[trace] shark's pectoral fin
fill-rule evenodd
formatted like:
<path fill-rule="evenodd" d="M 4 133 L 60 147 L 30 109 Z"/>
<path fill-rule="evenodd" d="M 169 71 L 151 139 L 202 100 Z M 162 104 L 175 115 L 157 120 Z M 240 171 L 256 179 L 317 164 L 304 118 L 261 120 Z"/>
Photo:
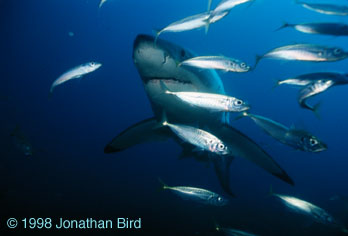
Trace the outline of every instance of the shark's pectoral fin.
<path fill-rule="evenodd" d="M 233 157 L 229 156 L 218 156 L 213 159 L 214 167 L 221 186 L 224 191 L 228 194 L 233 197 L 235 197 L 230 188 L 230 168 L 229 168 L 233 160 Z"/>
<path fill-rule="evenodd" d="M 215 134 L 218 134 L 218 137 L 227 145 L 230 150 L 232 155 L 242 157 L 251 161 L 271 174 L 279 178 L 289 184 L 294 185 L 293 181 L 288 175 L 273 159 L 273 158 L 251 139 L 239 131 L 228 125 L 224 125 L 223 127 L 218 127 L 217 129 L 213 130 Z"/>
<path fill-rule="evenodd" d="M 112 153 L 121 151 L 142 143 L 153 141 L 159 141 L 166 140 L 170 135 L 167 129 L 163 128 L 159 128 L 159 122 L 155 118 L 151 118 L 142 121 L 133 125 L 122 132 L 113 139 L 104 149 L 104 153 Z"/>

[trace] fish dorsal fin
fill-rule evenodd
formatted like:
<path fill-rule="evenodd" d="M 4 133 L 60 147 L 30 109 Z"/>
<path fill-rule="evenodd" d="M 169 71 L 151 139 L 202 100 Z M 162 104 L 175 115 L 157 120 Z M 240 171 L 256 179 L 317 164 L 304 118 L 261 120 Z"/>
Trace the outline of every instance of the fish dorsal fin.
<path fill-rule="evenodd" d="M 210 25 L 211 15 L 209 15 L 209 16 L 205 21 L 205 34 L 207 34 L 209 30 Z M 209 14 L 211 10 L 212 0 L 208 0 L 208 2 L 207 13 Z"/>
<path fill-rule="evenodd" d="M 209 13 L 211 9 L 212 1 L 213 0 L 208 0 L 208 4 L 207 11 Z"/>

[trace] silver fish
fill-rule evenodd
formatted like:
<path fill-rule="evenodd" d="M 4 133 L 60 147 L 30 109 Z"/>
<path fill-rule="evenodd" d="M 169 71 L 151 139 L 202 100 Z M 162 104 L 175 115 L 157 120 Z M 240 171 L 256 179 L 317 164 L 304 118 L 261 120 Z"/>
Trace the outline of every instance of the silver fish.
<path fill-rule="evenodd" d="M 272 137 L 278 141 L 295 149 L 308 152 L 319 152 L 323 151 L 327 149 L 327 145 L 320 141 L 318 138 L 307 132 L 302 130 L 298 130 L 294 128 L 289 128 L 277 122 L 262 116 L 252 114 L 245 112 L 243 112 L 242 116 L 246 116 L 250 118 L 265 132 Z"/>
<path fill-rule="evenodd" d="M 319 103 L 313 107 L 307 104 L 306 100 L 325 91 L 334 85 L 334 82 L 331 80 L 326 80 L 322 79 L 314 82 L 308 85 L 299 92 L 298 103 L 299 101 L 300 106 L 306 109 L 308 109 L 312 111 L 317 114 L 317 113 L 320 103 Z"/>
<path fill-rule="evenodd" d="M 198 56 L 200 57 L 196 57 L 188 59 L 179 63 L 178 66 L 190 66 L 205 69 L 213 69 L 222 70 L 226 72 L 246 72 L 250 71 L 251 67 L 246 64 L 246 63 L 239 60 L 222 56 Z"/>
<path fill-rule="evenodd" d="M 257 235 L 247 232 L 239 230 L 229 228 L 225 228 L 217 226 L 216 227 L 215 229 L 219 232 L 221 232 L 225 235 L 230 236 L 257 236 Z"/>
<path fill-rule="evenodd" d="M 334 36 L 348 36 L 348 25 L 343 23 L 312 23 L 294 24 L 284 23 L 281 27 L 276 30 L 279 30 L 290 27 L 296 29 L 296 30 L 304 33 L 313 34 L 331 35 Z"/>
<path fill-rule="evenodd" d="M 228 12 L 222 12 L 217 14 L 212 17 L 211 16 L 210 12 L 206 12 L 202 13 L 187 17 L 181 20 L 175 22 L 157 31 L 156 34 L 155 43 L 156 43 L 159 36 L 164 32 L 179 32 L 188 31 L 201 28 L 206 27 L 206 32 L 207 32 L 209 24 L 215 23 L 216 22 L 220 20 L 228 14 Z"/>
<path fill-rule="evenodd" d="M 313 73 L 305 74 L 301 75 L 282 80 L 278 80 L 276 83 L 276 86 L 284 84 L 290 85 L 301 86 L 306 86 L 317 81 L 322 80 L 329 80 L 333 81 L 334 85 L 343 85 L 348 84 L 348 74 L 344 73 L 332 72 L 315 72 L 317 73 Z"/>
<path fill-rule="evenodd" d="M 255 1 L 253 0 L 221 0 L 219 4 L 217 6 L 213 11 L 212 14 L 214 14 L 222 12 L 230 11 L 230 10 L 238 5 L 252 1 Z"/>
<path fill-rule="evenodd" d="M 296 3 L 299 4 L 308 9 L 319 13 L 330 15 L 339 15 L 344 16 L 348 15 L 348 6 L 338 5 L 331 4 L 317 3 L 308 3 L 300 1 L 297 0 Z"/>
<path fill-rule="evenodd" d="M 289 45 L 277 48 L 270 51 L 262 56 L 257 56 L 255 67 L 261 59 L 266 58 L 282 60 L 310 61 L 313 62 L 332 62 L 344 59 L 348 57 L 348 53 L 340 48 L 336 47 L 330 47 L 318 45 L 308 44 L 295 44 L 293 45 Z"/>
<path fill-rule="evenodd" d="M 55 87 L 61 84 L 73 79 L 80 78 L 85 75 L 89 73 L 93 72 L 99 68 L 102 64 L 95 62 L 89 62 L 84 64 L 83 64 L 72 69 L 66 72 L 54 81 L 52 85 L 51 84 L 50 93 L 52 94 Z"/>
<path fill-rule="evenodd" d="M 304 214 L 313 218 L 316 222 L 324 224 L 336 226 L 340 228 L 344 231 L 346 230 L 344 227 L 340 226 L 337 222 L 328 212 L 321 208 L 311 203 L 292 196 L 285 195 L 273 193 L 271 188 L 271 193 L 270 191 L 271 196 L 274 196 L 280 199 L 286 206 L 292 210 L 302 214 Z"/>
<path fill-rule="evenodd" d="M 185 186 L 173 186 L 173 187 L 166 185 L 163 181 L 159 180 L 162 185 L 162 189 L 171 191 L 183 198 L 188 199 L 204 204 L 218 206 L 224 206 L 228 204 L 228 200 L 218 194 L 205 189 L 193 187 Z"/>
<path fill-rule="evenodd" d="M 166 94 L 174 95 L 182 101 L 189 104 L 193 106 L 200 107 L 215 112 L 240 112 L 248 110 L 250 107 L 246 103 L 241 100 L 234 97 L 218 94 L 209 93 L 193 92 L 174 92 L 170 91 L 168 87 L 161 80 L 161 85 L 164 89 Z"/>
<path fill-rule="evenodd" d="M 132 125 L 117 135 L 105 146 L 104 153 L 115 153 L 124 151 L 139 144 L 156 141 L 161 141 L 171 139 L 178 141 L 177 137 L 170 129 L 164 128 L 158 128 L 162 116 L 164 111 L 168 119 L 173 123 L 194 126 L 198 124 L 201 127 L 207 127 L 211 133 L 218 137 L 228 148 L 231 154 L 217 158 L 213 158 L 215 170 L 221 185 L 225 192 L 231 195 L 229 183 L 229 169 L 231 156 L 238 156 L 247 159 L 266 171 L 289 184 L 294 185 L 293 181 L 288 175 L 273 159 L 270 155 L 252 140 L 244 134 L 229 125 L 225 113 L 215 112 L 211 112 L 205 109 L 201 109 L 179 101 L 175 96 L 168 96 L 160 85 L 160 81 L 165 82 L 166 86 L 172 91 L 188 91 L 221 94 L 226 94 L 221 79 L 215 70 L 203 70 L 193 67 L 178 67 L 176 62 L 195 57 L 189 50 L 168 41 L 159 39 L 155 45 L 155 38 L 148 35 L 138 35 L 134 41 L 133 54 L 133 62 L 138 71 L 147 96 L 150 102 L 154 117 L 140 121 Z M 182 147 L 189 144 L 181 142 L 177 143 Z M 223 161 L 216 164 L 215 161 Z"/>
<path fill-rule="evenodd" d="M 168 126 L 180 139 L 193 145 L 198 148 L 198 150 L 208 151 L 212 153 L 214 153 L 218 155 L 225 155 L 229 154 L 229 151 L 227 147 L 219 138 L 208 132 L 191 126 L 183 125 L 171 124 L 166 121 L 165 121 L 161 124 L 164 126 Z"/>

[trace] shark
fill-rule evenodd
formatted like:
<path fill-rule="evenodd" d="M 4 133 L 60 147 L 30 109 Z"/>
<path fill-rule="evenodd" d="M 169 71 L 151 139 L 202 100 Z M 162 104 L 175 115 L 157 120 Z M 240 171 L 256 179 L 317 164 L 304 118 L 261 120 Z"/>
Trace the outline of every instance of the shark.
<path fill-rule="evenodd" d="M 215 70 L 203 70 L 193 67 L 181 67 L 177 64 L 195 56 L 193 52 L 171 42 L 161 39 L 156 40 L 153 36 L 141 34 L 136 37 L 133 47 L 133 61 L 142 81 L 147 96 L 150 101 L 151 106 L 154 116 L 140 121 L 121 132 L 106 145 L 104 149 L 104 153 L 117 153 L 128 149 L 138 144 L 149 142 L 155 142 L 173 139 L 183 148 L 181 157 L 192 157 L 199 160 L 212 161 L 219 181 L 223 190 L 230 195 L 234 196 L 230 186 L 229 167 L 235 157 L 239 157 L 244 158 L 256 164 L 256 165 L 289 184 L 294 185 L 293 181 L 290 177 L 263 148 L 247 136 L 230 125 L 229 113 L 219 112 L 212 112 L 206 109 L 194 106 L 184 102 L 165 92 L 163 85 L 172 92 L 193 92 L 212 93 L 225 95 L 226 94 L 223 82 Z M 203 153 L 196 153 L 193 147 L 186 143 L 180 142 L 168 128 L 161 126 L 161 122 L 164 113 L 168 122 L 189 125 L 196 127 L 203 127 L 223 141 L 230 151 L 229 155 L 222 156 L 218 158 L 210 158 L 209 154 Z"/>

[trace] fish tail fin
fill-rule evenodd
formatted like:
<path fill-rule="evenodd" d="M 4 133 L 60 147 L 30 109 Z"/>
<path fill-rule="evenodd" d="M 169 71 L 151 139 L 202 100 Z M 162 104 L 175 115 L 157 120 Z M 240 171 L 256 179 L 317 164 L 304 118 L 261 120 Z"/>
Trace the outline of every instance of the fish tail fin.
<path fill-rule="evenodd" d="M 158 178 L 158 180 L 160 184 L 160 190 L 164 190 L 169 188 L 169 186 L 163 182 L 161 178 Z"/>
<path fill-rule="evenodd" d="M 253 67 L 253 71 L 259 63 L 260 61 L 260 60 L 264 57 L 260 55 L 256 55 L 256 58 L 255 63 Z"/>
<path fill-rule="evenodd" d="M 160 83 L 161 88 L 164 92 L 164 93 L 168 94 L 172 94 L 174 93 L 170 91 L 170 90 L 165 83 L 161 80 Z"/>
<path fill-rule="evenodd" d="M 167 126 L 169 123 L 168 124 L 166 113 L 163 111 L 161 122 L 162 127 L 163 126 Z"/>
<path fill-rule="evenodd" d="M 208 3 L 207 12 L 210 12 L 212 3 L 212 0 L 208 0 Z"/>
<path fill-rule="evenodd" d="M 292 25 L 286 22 L 283 22 L 283 23 L 280 27 L 273 31 L 275 32 L 279 31 L 283 29 L 291 26 Z"/>
<path fill-rule="evenodd" d="M 207 34 L 209 30 L 210 26 L 210 16 L 205 22 L 205 34 Z"/>
<path fill-rule="evenodd" d="M 155 36 L 154 43 L 156 46 L 157 42 L 159 36 L 162 32 L 162 31 L 157 29 L 153 29 L 153 32 Z"/>
<path fill-rule="evenodd" d="M 245 111 L 241 113 L 233 120 L 238 120 L 244 117 L 249 116 L 249 113 L 246 111 Z"/>
<path fill-rule="evenodd" d="M 217 223 L 216 219 L 213 219 L 215 230 L 219 232 L 221 229 L 220 225 Z"/>
<path fill-rule="evenodd" d="M 212 17 L 212 15 L 208 15 L 210 16 L 205 20 L 205 34 L 207 34 L 209 30 L 210 25 L 210 21 Z M 211 10 L 212 0 L 208 0 L 207 14 L 208 12 L 209 14 Z"/>
<path fill-rule="evenodd" d="M 280 84 L 281 86 L 281 80 L 274 80 L 274 84 L 272 88 L 273 89 L 277 88 Z"/>
<path fill-rule="evenodd" d="M 321 103 L 320 102 L 315 105 L 314 106 L 312 110 L 317 118 L 320 119 L 321 119 L 319 111 L 321 106 Z"/>
<path fill-rule="evenodd" d="M 158 123 L 151 128 L 154 130 L 155 130 L 163 128 L 164 126 L 168 126 L 169 124 L 167 120 L 167 117 L 165 112 L 164 109 L 162 112 L 162 116 L 160 121 L 158 120 L 157 119 Z"/>

